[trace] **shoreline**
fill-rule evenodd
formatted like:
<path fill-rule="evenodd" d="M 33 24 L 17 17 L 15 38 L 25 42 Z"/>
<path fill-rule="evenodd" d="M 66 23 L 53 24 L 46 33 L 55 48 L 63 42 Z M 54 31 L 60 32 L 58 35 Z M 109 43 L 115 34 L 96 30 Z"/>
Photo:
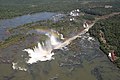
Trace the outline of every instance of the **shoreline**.
<path fill-rule="evenodd" d="M 109 56 L 109 53 L 111 53 L 111 51 L 109 50 L 109 48 L 111 45 L 109 45 L 109 43 L 106 41 L 105 34 L 104 32 L 102 32 L 102 36 L 100 36 L 100 34 L 99 35 L 95 33 L 94 34 L 96 34 L 96 35 L 93 35 L 93 32 L 92 32 L 94 29 L 91 30 L 90 28 L 89 32 L 91 36 L 92 36 L 97 39 L 99 42 L 100 43 L 100 50 L 103 51 L 103 52 L 107 57 L 110 61 L 111 62 L 118 67 L 117 68 L 119 68 L 120 69 L 120 67 L 118 63 L 119 61 L 117 62 L 118 59 L 120 58 L 118 55 L 115 54 L 114 57 L 115 57 L 115 59 L 112 59 L 112 57 Z M 120 15 L 120 12 L 117 13 L 116 12 L 108 15 L 106 15 L 99 18 L 97 18 L 97 20 L 99 22 L 99 20 L 105 20 L 109 18 L 114 17 L 114 16 Z M 95 27 L 95 25 L 93 27 Z M 106 50 L 105 48 L 107 48 Z M 103 38 L 101 39 L 101 38 Z M 103 47 L 103 46 L 105 46 Z M 104 47 L 106 47 L 104 48 Z M 98 25 L 97 25 L 98 26 Z"/>

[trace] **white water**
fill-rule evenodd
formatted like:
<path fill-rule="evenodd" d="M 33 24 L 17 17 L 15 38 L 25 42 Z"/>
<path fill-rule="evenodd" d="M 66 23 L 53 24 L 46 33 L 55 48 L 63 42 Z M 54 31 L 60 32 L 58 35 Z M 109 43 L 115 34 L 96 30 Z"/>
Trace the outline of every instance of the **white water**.
<path fill-rule="evenodd" d="M 23 51 L 29 52 L 28 53 L 30 58 L 28 58 L 30 59 L 26 62 L 32 64 L 32 63 L 36 63 L 38 61 L 45 61 L 54 59 L 53 55 L 55 54 L 52 52 L 54 49 L 60 49 L 70 44 L 72 40 L 76 39 L 77 37 L 81 37 L 81 35 L 85 34 L 89 29 L 90 28 L 95 24 L 93 23 L 94 24 L 90 25 L 85 29 L 78 34 L 70 38 L 63 42 L 57 40 L 57 38 L 52 34 L 46 34 L 49 38 L 49 39 L 45 41 L 46 42 L 40 44 L 39 42 L 37 48 L 36 46 L 32 49 L 24 49 Z"/>
<path fill-rule="evenodd" d="M 17 70 L 26 71 L 27 71 L 27 69 L 23 67 L 18 66 L 18 63 L 16 63 L 12 62 L 12 68 Z"/>
<path fill-rule="evenodd" d="M 51 34 L 47 34 L 47 36 L 50 38 L 44 42 L 46 43 L 42 43 L 40 44 L 39 42 L 37 48 L 36 46 L 32 49 L 24 49 L 23 51 L 29 52 L 28 53 L 30 57 L 28 61 L 26 62 L 32 64 L 32 63 L 36 63 L 38 61 L 45 61 L 55 59 L 52 57 L 54 54 L 52 51 L 55 47 L 61 44 L 62 43 L 58 41 L 56 37 Z"/>

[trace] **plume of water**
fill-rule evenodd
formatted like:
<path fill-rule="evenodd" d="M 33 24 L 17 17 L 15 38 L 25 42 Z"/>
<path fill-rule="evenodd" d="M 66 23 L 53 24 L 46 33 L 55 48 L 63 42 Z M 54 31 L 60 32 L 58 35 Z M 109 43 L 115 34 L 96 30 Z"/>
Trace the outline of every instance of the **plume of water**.
<path fill-rule="evenodd" d="M 90 28 L 94 25 L 94 23 L 90 25 L 85 29 L 78 34 L 68 39 L 63 42 L 62 42 L 56 39 L 58 38 L 56 37 L 51 33 L 46 33 L 46 35 L 50 38 L 44 42 L 46 43 L 42 43 L 40 44 L 39 42 L 37 48 L 36 46 L 32 49 L 24 49 L 23 51 L 29 52 L 28 53 L 30 57 L 28 61 L 26 62 L 32 64 L 32 63 L 36 63 L 38 61 L 45 61 L 54 59 L 53 55 L 55 54 L 52 52 L 54 49 L 60 49 L 70 44 L 72 40 L 76 39 L 77 37 L 81 37 L 81 35 L 85 34 L 89 29 Z"/>
<path fill-rule="evenodd" d="M 50 38 L 47 40 L 43 43 L 44 42 L 40 43 L 38 41 L 38 45 L 36 48 L 36 46 L 32 49 L 24 49 L 23 51 L 29 52 L 28 53 L 30 58 L 28 58 L 30 59 L 26 62 L 31 64 L 33 63 L 36 63 L 38 61 L 45 61 L 55 59 L 52 57 L 54 54 L 52 51 L 55 47 L 61 44 L 61 42 L 57 40 L 57 39 L 54 35 L 47 33 L 46 35 Z"/>

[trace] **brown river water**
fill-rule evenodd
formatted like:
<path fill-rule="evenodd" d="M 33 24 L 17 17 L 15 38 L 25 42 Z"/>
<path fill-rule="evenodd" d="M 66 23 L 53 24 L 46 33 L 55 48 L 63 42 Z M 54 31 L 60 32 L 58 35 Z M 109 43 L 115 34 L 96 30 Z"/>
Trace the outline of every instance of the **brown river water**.
<path fill-rule="evenodd" d="M 81 37 L 77 37 L 81 34 L 76 35 L 76 37 L 71 38 L 72 40 L 72 41 L 68 46 L 67 44 L 68 49 L 60 50 L 54 50 L 55 54 L 54 56 L 55 58 L 54 60 L 42 62 L 38 62 L 33 64 L 26 64 L 25 59 L 26 57 L 26 60 L 28 56 L 27 53 L 22 51 L 24 48 L 32 42 L 33 42 L 33 38 L 35 38 L 34 36 L 30 37 L 27 37 L 25 41 L 23 42 L 19 42 L 16 44 L 11 45 L 4 49 L 0 49 L 0 80 L 120 80 L 120 69 L 117 68 L 108 58 L 99 48 L 99 42 L 95 39 L 92 37 L 90 37 L 89 33 L 84 33 L 86 34 L 82 34 Z M 12 69 L 12 62 L 17 62 L 20 64 L 17 66 L 21 66 L 27 69 L 27 71 L 23 71 L 15 70 Z M 35 43 L 38 40 L 34 40 Z M 12 61 L 10 62 L 10 64 L 8 60 Z M 7 61 L 8 61 L 8 63 L 4 62 Z"/>

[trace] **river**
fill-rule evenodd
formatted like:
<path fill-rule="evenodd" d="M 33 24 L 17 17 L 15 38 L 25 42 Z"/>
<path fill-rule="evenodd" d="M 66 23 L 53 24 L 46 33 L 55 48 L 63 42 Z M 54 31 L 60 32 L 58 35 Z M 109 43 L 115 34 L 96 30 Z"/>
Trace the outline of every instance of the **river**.
<path fill-rule="evenodd" d="M 59 14 L 60 13 L 46 12 L 39 12 L 41 13 L 29 14 L 17 17 L 10 19 L 6 19 L 0 20 L 0 40 L 3 40 L 5 37 L 6 35 L 7 37 L 6 30 L 10 28 L 15 28 L 15 27 L 29 23 L 35 22 L 38 21 L 51 19 L 55 16 Z M 57 17 L 58 18 L 59 18 L 65 15 L 62 14 Z"/>
<path fill-rule="evenodd" d="M 1 61 L 0 67 L 0 71 L 2 72 L 0 75 L 0 80 L 120 80 L 120 71 L 108 58 L 99 48 L 99 44 L 98 40 L 97 40 L 92 37 L 90 37 L 89 33 L 82 34 L 84 35 L 79 34 L 74 37 L 67 40 L 64 44 L 66 44 L 68 41 L 73 40 L 70 45 L 66 46 L 68 47 L 68 50 L 56 50 L 55 53 L 55 60 L 43 62 L 38 62 L 35 64 L 31 64 L 31 65 L 24 63 L 25 58 L 29 57 L 28 56 L 25 52 L 21 51 L 25 48 L 25 46 L 30 44 L 33 40 L 34 36 L 30 37 L 27 37 L 25 41 L 17 43 L 0 50 L 0 56 L 2 56 L 0 59 L 4 59 L 8 61 L 8 59 L 10 59 L 14 62 L 17 62 L 21 64 L 19 66 L 25 67 L 29 70 L 25 72 L 26 71 L 13 70 L 12 68 L 12 64 L 2 63 Z M 81 35 L 81 37 L 78 37 L 78 35 Z M 51 16 L 53 16 L 52 14 Z M 74 40 L 75 39 L 77 40 Z"/>

